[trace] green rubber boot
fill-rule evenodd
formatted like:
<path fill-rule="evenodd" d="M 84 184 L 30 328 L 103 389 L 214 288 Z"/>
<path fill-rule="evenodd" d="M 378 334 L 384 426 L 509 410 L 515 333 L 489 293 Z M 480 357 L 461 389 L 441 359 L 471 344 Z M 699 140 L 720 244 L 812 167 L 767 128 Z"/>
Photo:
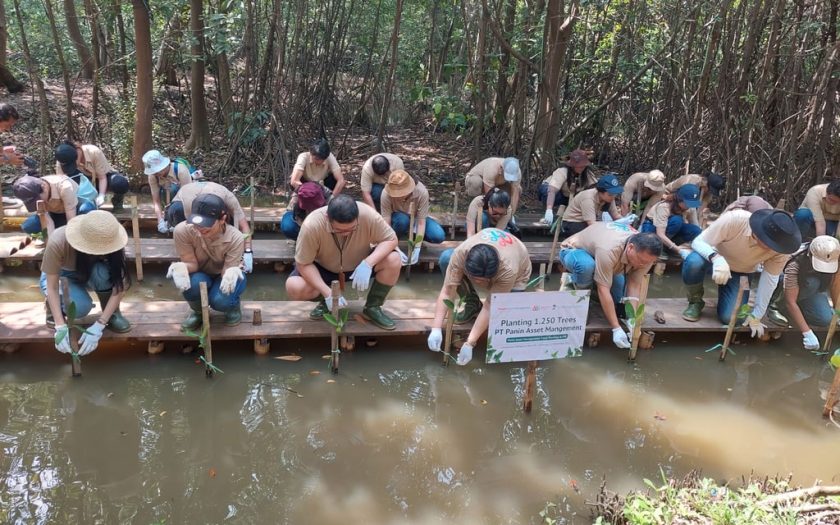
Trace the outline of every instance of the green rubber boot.
<path fill-rule="evenodd" d="M 325 313 L 329 313 L 330 311 L 326 304 L 324 296 L 319 296 L 319 298 L 315 300 L 317 304 L 314 309 L 310 311 L 309 318 L 312 320 L 322 320 Z"/>
<path fill-rule="evenodd" d="M 464 301 L 463 307 L 459 312 L 455 313 L 454 320 L 454 324 L 458 325 L 467 323 L 475 319 L 481 311 L 483 305 L 476 291 L 472 284 L 468 279 L 464 278 L 458 288 L 458 292 Z"/>
<path fill-rule="evenodd" d="M 131 323 L 121 314 L 119 306 L 112 315 L 106 327 L 116 333 L 125 333 L 131 331 Z M 112 294 L 110 291 L 102 292 L 97 291 L 96 294 L 103 312 Z"/>
<path fill-rule="evenodd" d="M 113 194 L 111 201 L 113 207 L 111 212 L 118 213 L 124 211 L 124 204 L 125 194 L 119 194 L 121 195 Z"/>
<path fill-rule="evenodd" d="M 788 326 L 789 322 L 788 318 L 781 312 L 781 307 L 780 303 L 783 292 L 783 284 L 779 282 L 771 297 L 766 315 L 768 319 L 773 323 L 780 326 Z"/>
<path fill-rule="evenodd" d="M 370 321 L 377 326 L 385 330 L 394 330 L 396 327 L 395 322 L 385 314 L 381 307 L 384 303 L 386 298 L 392 287 L 393 286 L 386 285 L 374 280 L 366 300 L 365 306 L 362 313 L 364 318 Z"/>
<path fill-rule="evenodd" d="M 203 323 L 202 314 L 201 303 L 194 301 L 188 301 L 191 311 L 189 315 L 181 324 L 182 330 L 188 330 L 193 331 L 201 327 Z"/>
<path fill-rule="evenodd" d="M 687 308 L 682 312 L 682 316 L 686 321 L 697 322 L 700 318 L 702 310 L 706 304 L 703 300 L 704 291 L 703 282 L 691 285 L 686 285 L 688 304 Z"/>
<path fill-rule="evenodd" d="M 238 304 L 237 307 L 229 311 L 225 312 L 224 321 L 224 326 L 236 326 L 240 324 L 242 317 L 241 308 Z"/>

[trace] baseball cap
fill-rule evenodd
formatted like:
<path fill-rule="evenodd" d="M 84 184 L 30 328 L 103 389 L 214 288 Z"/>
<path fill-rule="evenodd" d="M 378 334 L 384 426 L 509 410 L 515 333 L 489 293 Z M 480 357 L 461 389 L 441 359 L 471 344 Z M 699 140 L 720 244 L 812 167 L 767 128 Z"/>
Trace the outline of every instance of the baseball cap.
<path fill-rule="evenodd" d="M 208 228 L 213 226 L 222 216 L 226 209 L 224 201 L 217 195 L 205 193 L 196 197 L 191 206 L 191 213 L 189 217 L 189 223 L 199 227 Z"/>
<path fill-rule="evenodd" d="M 689 208 L 699 208 L 701 204 L 700 197 L 700 191 L 699 187 L 693 184 L 685 184 L 678 189 L 675 196 Z"/>
<path fill-rule="evenodd" d="M 319 184 L 314 182 L 304 182 L 297 191 L 298 197 L 298 201 L 297 206 L 308 213 L 324 206 L 326 203 L 323 190 Z"/>
<path fill-rule="evenodd" d="M 605 191 L 610 194 L 615 195 L 623 193 L 623 186 L 619 182 L 617 178 L 613 175 L 604 175 L 597 181 L 596 185 L 597 191 Z"/>
<path fill-rule="evenodd" d="M 812 266 L 814 270 L 823 273 L 835 273 L 838 269 L 838 259 L 840 259 L 840 242 L 835 237 L 826 235 L 815 237 L 808 248 L 811 255 Z"/>
<path fill-rule="evenodd" d="M 62 143 L 56 147 L 54 154 L 55 159 L 61 166 L 62 170 L 65 174 L 72 175 L 76 174 L 78 171 L 77 164 L 78 154 L 76 149 L 72 144 Z"/>
<path fill-rule="evenodd" d="M 651 170 L 647 175 L 644 182 L 644 186 L 656 192 L 661 193 L 665 192 L 665 176 L 663 172 L 659 170 Z"/>
<path fill-rule="evenodd" d="M 36 204 L 43 190 L 40 178 L 26 175 L 17 179 L 13 184 L 13 194 L 24 203 L 28 211 L 32 212 L 36 210 Z"/>
<path fill-rule="evenodd" d="M 713 172 L 710 172 L 707 178 L 708 182 L 708 188 L 711 194 L 715 196 L 718 196 L 725 186 L 725 179 L 720 175 Z"/>
<path fill-rule="evenodd" d="M 520 180 L 521 176 L 520 168 L 518 159 L 514 157 L 506 157 L 503 162 L 504 172 L 504 179 L 509 182 L 517 182 Z"/>

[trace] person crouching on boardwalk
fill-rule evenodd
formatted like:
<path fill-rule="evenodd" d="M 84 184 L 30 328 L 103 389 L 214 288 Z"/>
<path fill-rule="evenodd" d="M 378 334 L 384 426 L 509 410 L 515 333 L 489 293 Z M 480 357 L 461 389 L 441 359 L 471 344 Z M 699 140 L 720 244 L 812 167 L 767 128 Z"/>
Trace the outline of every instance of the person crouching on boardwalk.
<path fill-rule="evenodd" d="M 636 307 L 644 276 L 656 261 L 662 251 L 662 241 L 653 233 L 639 233 L 631 227 L 617 222 L 598 222 L 563 241 L 560 248 L 559 259 L 568 275 L 563 277 L 563 282 L 569 282 L 575 290 L 590 289 L 594 280 L 598 294 L 593 298 L 599 300 L 605 317 L 612 330 L 613 343 L 619 348 L 630 348 L 630 339 L 619 323 L 619 316 L 624 316 L 624 307 L 620 305 L 623 297 Z"/>
<path fill-rule="evenodd" d="M 202 324 L 202 309 L 200 293 L 200 282 L 207 283 L 209 307 L 224 314 L 224 325 L 237 326 L 241 320 L 240 298 L 246 287 L 246 278 L 240 267 L 242 263 L 245 247 L 244 235 L 234 227 L 227 224 L 227 208 L 222 198 L 215 194 L 203 193 L 194 199 L 191 206 L 191 213 L 186 220 L 175 227 L 173 237 L 180 261 L 170 264 L 167 277 L 171 277 L 190 307 L 191 313 L 182 323 L 183 330 L 197 330 Z"/>
<path fill-rule="evenodd" d="M 704 280 L 706 273 L 711 269 L 713 281 L 718 285 L 717 317 L 721 323 L 728 324 L 733 308 L 741 308 L 735 303 L 739 288 L 739 280 L 742 275 L 753 276 L 760 264 L 762 268 L 753 308 L 746 318 L 744 324 L 750 326 L 752 337 L 763 336 L 765 326 L 761 322 L 789 255 L 798 250 L 801 242 L 801 235 L 791 215 L 783 211 L 763 209 L 752 213 L 742 210 L 734 210 L 723 214 L 707 229 L 694 239 L 691 245 L 693 251 L 685 259 L 682 268 L 682 277 L 687 291 L 688 305 L 682 315 L 685 320 L 694 322 L 699 320 L 703 308 Z M 747 304 L 749 297 L 748 291 L 742 298 L 742 304 Z"/>
<path fill-rule="evenodd" d="M 698 208 L 701 204 L 700 197 L 700 189 L 696 185 L 686 184 L 673 193 L 667 194 L 663 199 L 653 206 L 649 214 L 642 224 L 641 230 L 645 233 L 655 233 L 662 242 L 664 247 L 681 255 L 688 255 L 689 250 L 684 250 L 680 253 L 679 245 L 693 241 L 701 232 L 701 228 L 689 222 L 689 210 Z"/>
<path fill-rule="evenodd" d="M 286 290 L 291 300 L 315 300 L 318 304 L 310 313 L 310 319 L 318 320 L 331 310 L 334 301 L 338 301 L 339 307 L 345 307 L 347 303 L 343 296 L 331 297 L 331 281 L 338 280 L 343 285 L 345 272 L 353 270 L 349 277 L 353 288 L 360 292 L 369 290 L 362 316 L 384 330 L 394 330 L 397 324 L 381 310 L 386 297 L 399 278 L 401 260 L 397 248 L 398 240 L 393 230 L 373 208 L 342 194 L 334 197 L 327 205 L 308 214 L 302 225 L 295 249 L 295 268 L 286 281 Z"/>
<path fill-rule="evenodd" d="M 435 315 L 428 341 L 428 348 L 433 351 L 441 351 L 442 328 L 447 307 L 444 300 L 454 301 L 457 295 L 465 298 L 462 311 L 453 312 L 455 324 L 463 324 L 475 319 L 473 326 L 457 357 L 457 364 L 464 365 L 471 361 L 473 349 L 479 338 L 488 330 L 490 313 L 490 294 L 525 290 L 531 275 L 532 267 L 527 249 L 524 244 L 511 233 L 494 228 L 485 228 L 462 243 L 455 249 L 445 268 L 441 268 L 445 275 L 444 283 L 435 306 Z M 474 287 L 488 289 L 487 299 L 482 303 Z"/>
<path fill-rule="evenodd" d="M 66 226 L 59 227 L 49 236 L 42 262 L 40 286 L 46 297 L 47 325 L 55 327 L 55 347 L 60 352 L 71 353 L 72 349 L 64 313 L 69 305 L 68 300 L 60 291 L 60 277 L 67 277 L 69 286 L 70 301 L 74 303 L 77 320 L 87 315 L 93 308 L 88 289 L 94 290 L 99 300 L 102 311 L 96 322 L 85 330 L 79 341 L 79 355 L 89 354 L 96 349 L 106 327 L 116 333 L 128 332 L 131 328 L 129 321 L 120 313 L 120 303 L 126 290 L 130 284 L 130 277 L 127 269 L 124 249 L 128 238 L 126 231 L 111 213 L 97 210 L 71 219 Z"/>

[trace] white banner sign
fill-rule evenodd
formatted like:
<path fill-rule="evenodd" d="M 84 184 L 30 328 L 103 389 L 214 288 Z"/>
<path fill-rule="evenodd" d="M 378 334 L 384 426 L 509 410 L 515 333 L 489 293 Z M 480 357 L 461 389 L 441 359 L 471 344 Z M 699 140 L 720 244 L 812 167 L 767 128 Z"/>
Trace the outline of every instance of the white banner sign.
<path fill-rule="evenodd" d="M 582 355 L 589 303 L 589 291 L 523 292 L 492 294 L 486 358 L 486 363 L 499 363 L 556 359 Z"/>

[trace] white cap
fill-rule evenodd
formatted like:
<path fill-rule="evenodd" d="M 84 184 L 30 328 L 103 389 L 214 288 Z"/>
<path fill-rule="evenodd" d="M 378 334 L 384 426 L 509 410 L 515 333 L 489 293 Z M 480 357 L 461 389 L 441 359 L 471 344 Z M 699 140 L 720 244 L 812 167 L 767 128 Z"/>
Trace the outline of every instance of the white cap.
<path fill-rule="evenodd" d="M 838 259 L 840 259 L 840 242 L 835 237 L 826 235 L 815 237 L 810 244 L 809 250 L 811 255 L 813 270 L 823 273 L 835 273 L 838 269 Z"/>
<path fill-rule="evenodd" d="M 147 175 L 152 175 L 161 171 L 170 164 L 170 159 L 164 156 L 157 150 L 150 150 L 143 155 L 142 159 L 144 166 L 144 173 Z"/>
<path fill-rule="evenodd" d="M 509 182 L 518 182 L 521 178 L 521 173 L 518 159 L 514 157 L 506 157 L 503 162 L 504 174 L 504 179 Z"/>

